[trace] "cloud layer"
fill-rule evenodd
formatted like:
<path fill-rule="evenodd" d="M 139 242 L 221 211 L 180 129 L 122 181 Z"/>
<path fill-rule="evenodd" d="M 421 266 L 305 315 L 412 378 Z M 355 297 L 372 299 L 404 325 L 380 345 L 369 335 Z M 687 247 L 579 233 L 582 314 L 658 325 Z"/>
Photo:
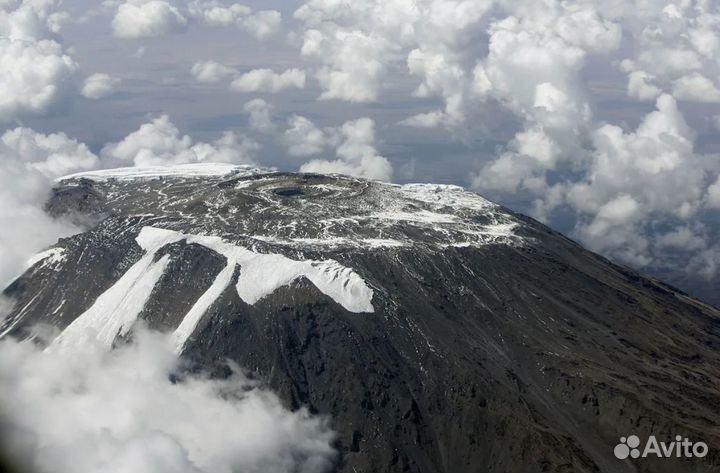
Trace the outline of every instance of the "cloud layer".
<path fill-rule="evenodd" d="M 0 428 L 3 432 L 4 447 L 11 448 L 16 462 L 28 471 L 60 473 L 131 472 L 153 473 L 184 472 L 200 473 L 265 472 L 289 473 L 294 472 L 321 473 L 331 468 L 336 454 L 331 446 L 334 436 L 324 418 L 312 416 L 305 410 L 291 412 L 285 409 L 277 397 L 246 377 L 235 367 L 233 376 L 222 380 L 182 375 L 180 363 L 173 353 L 171 341 L 166 336 L 138 330 L 132 343 L 108 352 L 97 346 L 85 346 L 70 352 L 39 349 L 33 342 L 0 341 Z"/>

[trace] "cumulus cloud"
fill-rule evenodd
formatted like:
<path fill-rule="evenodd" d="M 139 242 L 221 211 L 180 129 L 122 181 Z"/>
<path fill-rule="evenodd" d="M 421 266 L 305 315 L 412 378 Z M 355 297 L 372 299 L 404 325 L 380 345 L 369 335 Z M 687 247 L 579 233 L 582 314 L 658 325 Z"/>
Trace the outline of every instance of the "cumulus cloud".
<path fill-rule="evenodd" d="M 688 225 L 683 226 L 679 226 L 668 232 L 659 234 L 656 240 L 656 244 L 658 248 L 662 249 L 666 248 L 683 251 L 692 251 L 706 249 L 706 240 L 702 233 L 702 229 L 693 229 Z"/>
<path fill-rule="evenodd" d="M 77 64 L 64 50 L 61 44 L 53 39 L 60 26 L 59 18 L 63 16 L 62 12 L 58 11 L 56 2 L 48 1 L 26 1 L 0 4 L 0 91 L 0 122 L 9 122 L 27 115 L 44 114 L 72 91 L 72 80 L 78 68 Z"/>
<path fill-rule="evenodd" d="M 184 31 L 187 25 L 187 20 L 177 7 L 165 0 L 129 0 L 119 5 L 112 21 L 114 35 L 121 38 L 140 38 L 157 36 Z"/>
<path fill-rule="evenodd" d="M 43 350 L 31 341 L 0 340 L 0 418 L 4 442 L 20 467 L 41 473 L 93 473 L 101 471 L 156 473 L 178 472 L 211 473 L 236 471 L 289 473 L 294 472 L 321 473 L 330 469 L 336 457 L 331 445 L 335 437 L 324 418 L 310 415 L 305 409 L 290 413 L 273 393 L 245 377 L 237 367 L 232 367 L 233 375 L 226 379 L 214 379 L 193 375 L 186 376 L 167 336 L 136 330 L 133 342 L 110 351 L 91 344 L 67 351 Z"/>
<path fill-rule="evenodd" d="M 17 128 L 6 132 L 0 138 L 0 201 L 4 202 L 0 209 L 0 224 L 3 229 L 0 235 L 0 284 L 6 283 L 21 272 L 27 259 L 35 253 L 56 242 L 59 237 L 73 234 L 77 229 L 68 223 L 50 218 L 43 210 L 43 206 L 48 197 L 53 179 L 73 172 L 95 168 L 98 163 L 97 157 L 84 145 L 61 133 L 45 135 L 26 128 Z"/>
<path fill-rule="evenodd" d="M 304 71 L 293 68 L 280 73 L 276 73 L 269 69 L 255 69 L 239 76 L 231 83 L 231 89 L 242 92 L 270 92 L 275 93 L 290 88 L 296 88 L 301 89 L 305 87 L 306 76 Z"/>
<path fill-rule="evenodd" d="M 430 112 L 417 114 L 404 119 L 399 122 L 400 125 L 419 128 L 434 128 L 442 124 L 446 117 L 444 112 L 438 110 Z"/>
<path fill-rule="evenodd" d="M 190 15 L 200 22 L 212 26 L 235 26 L 246 31 L 259 40 L 265 40 L 275 35 L 279 32 L 282 22 L 281 13 L 275 10 L 264 10 L 255 12 L 247 6 L 238 3 L 228 5 L 215 1 L 200 1 L 196 0 L 189 5 Z"/>
<path fill-rule="evenodd" d="M 53 41 L 30 42 L 0 38 L 0 89 L 6 92 L 0 96 L 0 121 L 9 121 L 27 114 L 41 114 L 46 112 L 57 103 L 69 87 L 68 81 L 77 70 L 77 65 L 72 58 L 64 53 L 61 46 Z"/>
<path fill-rule="evenodd" d="M 112 22 L 114 34 L 121 38 L 142 38 L 158 36 L 185 31 L 191 23 L 215 27 L 235 26 L 247 32 L 259 40 L 265 40 L 277 34 L 281 28 L 282 17 L 279 11 L 271 10 L 253 11 L 250 7 L 236 3 L 230 5 L 217 1 L 194 0 L 190 2 L 183 2 L 179 5 L 170 0 L 126 0 L 118 5 Z"/>
<path fill-rule="evenodd" d="M 659 88 L 652 84 L 654 77 L 643 71 L 632 70 L 632 63 L 630 62 L 627 66 L 629 70 L 627 90 L 630 97 L 643 101 L 650 100 L 654 100 L 661 94 L 661 90 Z"/>
<path fill-rule="evenodd" d="M 293 68 L 277 73 L 269 69 L 255 69 L 243 74 L 236 69 L 214 61 L 200 61 L 193 65 L 191 72 L 194 78 L 199 82 L 210 84 L 217 84 L 231 79 L 230 86 L 231 90 L 242 92 L 257 92 L 276 93 L 291 88 L 304 89 L 306 82 L 306 73 L 302 70 Z"/>
<path fill-rule="evenodd" d="M 103 73 L 97 73 L 88 77 L 85 81 L 81 92 L 84 97 L 95 100 L 107 97 L 112 94 L 115 88 L 120 82 L 118 79 L 114 78 L 107 74 Z"/>
<path fill-rule="evenodd" d="M 254 157 L 259 148 L 259 144 L 246 136 L 230 131 L 225 132 L 220 138 L 212 143 L 195 142 L 187 135 L 181 134 L 177 127 L 172 123 L 167 115 L 163 115 L 143 125 L 137 130 L 131 133 L 119 142 L 108 144 L 103 148 L 101 155 L 106 165 L 112 164 L 128 166 L 147 166 L 180 164 L 201 162 L 254 163 Z"/>
<path fill-rule="evenodd" d="M 639 266 L 666 264 L 668 236 L 659 235 L 653 228 L 663 225 L 685 226 L 684 235 L 691 231 L 683 222 L 695 221 L 703 204 L 706 182 L 713 171 L 707 168 L 704 160 L 694 154 L 694 134 L 677 108 L 675 100 L 670 95 L 662 95 L 657 102 L 657 110 L 647 115 L 634 133 L 625 133 L 617 127 L 606 125 L 596 131 L 593 138 L 596 151 L 585 181 L 573 184 L 569 189 L 569 202 L 580 214 L 591 218 L 581 217 L 578 226 L 578 234 L 593 248 Z M 695 239 L 685 238 L 687 243 L 684 249 L 677 245 L 671 247 L 674 253 L 686 254 L 689 260 L 700 248 L 704 251 L 710 247 L 710 241 L 699 223 L 693 230 Z M 619 194 L 631 195 L 636 211 L 609 219 L 603 214 L 606 207 L 611 206 Z M 705 242 L 702 248 L 696 242 L 701 240 Z"/>
<path fill-rule="evenodd" d="M 336 150 L 337 160 L 312 160 L 301 166 L 300 172 L 337 173 L 378 180 L 388 181 L 392 179 L 393 169 L 388 159 L 380 155 L 375 148 L 375 122 L 368 118 L 362 118 L 357 120 L 346 122 L 338 131 L 341 140 Z"/>
<path fill-rule="evenodd" d="M 318 155 L 322 153 L 328 141 L 324 131 L 316 127 L 314 123 L 305 117 L 297 115 L 293 115 L 288 121 L 288 126 L 283 135 L 283 140 L 289 155 L 295 157 L 305 157 Z"/>
<path fill-rule="evenodd" d="M 201 61 L 194 64 L 191 71 L 194 78 L 199 82 L 210 84 L 214 84 L 219 83 L 237 74 L 236 70 L 215 61 Z"/>
<path fill-rule="evenodd" d="M 448 100 L 453 99 L 467 85 L 466 72 L 461 65 L 472 48 L 472 29 L 482 28 L 482 20 L 492 5 L 492 1 L 442 0 L 423 0 L 416 2 L 372 0 L 352 3 L 328 2 L 321 0 L 308 0 L 293 15 L 304 24 L 303 32 L 298 36 L 303 57 L 320 64 L 315 74 L 323 89 L 322 99 L 338 99 L 356 102 L 367 102 L 376 100 L 388 73 L 393 66 L 407 62 L 411 73 L 418 76 L 423 82 L 419 89 L 420 93 L 448 93 Z"/>
<path fill-rule="evenodd" d="M 673 96 L 680 100 L 685 100 L 699 102 L 716 103 L 720 103 L 720 92 L 714 82 L 701 74 L 696 72 L 682 77 L 676 80 L 673 87 Z"/>
<path fill-rule="evenodd" d="M 679 100 L 707 102 L 718 102 L 718 88 L 713 81 L 720 72 L 720 64 L 716 59 L 720 41 L 718 34 L 720 27 L 720 15 L 710 2 L 656 2 L 637 9 L 619 8 L 615 14 L 632 37 L 634 55 L 624 60 L 622 69 L 629 74 L 628 92 L 631 97 L 647 99 L 647 94 L 637 93 L 645 87 L 641 81 L 651 90 L 656 89 L 664 93 L 671 93 Z"/>
<path fill-rule="evenodd" d="M 663 251 L 669 247 L 667 242 L 678 241 L 678 236 L 684 236 L 686 242 L 690 242 L 689 227 L 685 226 L 682 234 L 673 237 L 658 235 L 652 230 L 652 225 L 660 223 L 684 222 L 695 216 L 701 207 L 707 172 L 693 150 L 694 135 L 677 107 L 676 101 L 670 95 L 663 95 L 657 99 L 657 110 L 648 114 L 634 132 L 627 133 L 617 126 L 603 125 L 594 132 L 592 138 L 595 150 L 584 178 L 567 186 L 567 201 L 580 215 L 577 232 L 584 242 L 596 250 L 641 267 L 662 260 Z M 692 245 L 687 244 L 683 250 L 690 253 L 698 248 L 696 239 Z M 703 240 L 705 236 L 697 234 L 694 238 Z M 675 245 L 674 249 L 679 250 L 681 246 Z"/>
<path fill-rule="evenodd" d="M 282 18 L 280 12 L 273 10 L 262 10 L 246 17 L 241 24 L 243 28 L 249 32 L 259 40 L 264 40 L 277 34 L 281 28 Z"/>
<path fill-rule="evenodd" d="M 271 114 L 272 106 L 264 100 L 258 98 L 248 102 L 243 106 L 243 110 L 249 115 L 249 125 L 252 130 L 262 133 L 269 133 L 274 131 L 275 127 L 272 121 Z"/>
<path fill-rule="evenodd" d="M 245 5 L 234 3 L 236 4 L 226 5 L 220 2 L 214 1 L 196 1 L 190 2 L 189 9 L 192 15 L 197 19 L 209 25 L 216 26 L 228 26 L 236 24 L 241 21 L 252 13 L 252 9 Z"/>
<path fill-rule="evenodd" d="M 510 192 L 519 185 L 542 189 L 546 173 L 557 168 L 559 161 L 581 157 L 580 144 L 591 125 L 592 114 L 587 100 L 582 91 L 579 74 L 589 54 L 605 54 L 619 47 L 621 32 L 619 25 L 605 19 L 595 10 L 580 5 L 552 3 L 551 8 L 538 4 L 491 24 L 488 56 L 478 64 L 474 72 L 476 83 L 475 92 L 483 99 L 494 98 L 525 121 L 524 130 L 519 132 L 499 159 L 502 163 L 490 164 L 486 169 L 491 172 L 514 162 L 522 174 L 505 187 Z M 488 181 L 487 176 L 480 175 L 480 181 Z"/>

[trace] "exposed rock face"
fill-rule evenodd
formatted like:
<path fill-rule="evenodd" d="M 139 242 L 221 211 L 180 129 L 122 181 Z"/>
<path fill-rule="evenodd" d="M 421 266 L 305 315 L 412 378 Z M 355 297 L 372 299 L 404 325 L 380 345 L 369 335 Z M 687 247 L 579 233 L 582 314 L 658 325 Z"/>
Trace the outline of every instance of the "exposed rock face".
<path fill-rule="evenodd" d="M 337 433 L 341 472 L 637 472 L 718 471 L 720 465 L 720 311 L 692 300 L 673 288 L 613 264 L 530 219 L 508 211 L 458 187 L 430 185 L 396 186 L 338 176 L 281 173 L 223 166 L 188 166 L 174 169 L 120 170 L 70 177 L 59 182 L 47 210 L 93 222 L 85 233 L 64 240 L 32 261 L 28 270 L 4 291 L 17 302 L 0 333 L 23 337 L 36 322 L 55 324 L 63 333 L 52 343 L 59 349 L 93 335 L 111 345 L 140 321 L 175 334 L 178 351 L 205 369 L 230 358 L 267 381 L 291 407 L 309 406 L 312 411 L 330 415 Z M 701 459 L 616 459 L 612 452 L 620 437 L 633 434 L 670 440 L 679 435 L 709 444 L 709 454 Z"/>

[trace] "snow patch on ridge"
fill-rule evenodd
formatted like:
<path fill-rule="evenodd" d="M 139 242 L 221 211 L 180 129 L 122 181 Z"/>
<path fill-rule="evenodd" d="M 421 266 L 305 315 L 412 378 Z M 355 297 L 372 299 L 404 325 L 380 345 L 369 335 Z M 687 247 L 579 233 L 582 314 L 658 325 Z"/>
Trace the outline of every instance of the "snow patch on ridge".
<path fill-rule="evenodd" d="M 163 177 L 189 178 L 198 177 L 220 177 L 231 174 L 236 174 L 240 176 L 247 176 L 263 172 L 269 172 L 269 169 L 262 169 L 248 165 L 236 165 L 224 163 L 195 163 L 169 166 L 131 167 L 90 171 L 73 174 L 59 178 L 57 182 L 79 178 L 83 178 L 98 181 L 105 181 L 110 179 L 123 180 L 148 179 Z"/>
<path fill-rule="evenodd" d="M 426 184 L 408 184 L 406 185 L 398 186 L 401 194 L 407 198 L 442 207 L 461 208 L 478 211 L 488 210 L 496 207 L 496 205 L 479 195 L 456 185 Z"/>
<path fill-rule="evenodd" d="M 291 246 L 335 248 L 347 247 L 377 249 L 386 248 L 395 248 L 410 247 L 412 243 L 402 241 L 395 239 L 369 238 L 350 238 L 334 236 L 323 238 L 280 238 L 271 236 L 253 235 L 247 235 L 250 238 L 271 244 L 285 246 Z"/>
<path fill-rule="evenodd" d="M 290 284 L 302 277 L 307 278 L 322 292 L 353 313 L 371 313 L 375 311 L 372 304 L 373 290 L 368 287 L 363 279 L 352 270 L 332 260 L 320 261 L 299 261 L 290 259 L 282 255 L 257 253 L 225 241 L 219 237 L 199 235 L 184 235 L 176 233 L 189 244 L 197 244 L 213 250 L 227 258 L 227 265 L 216 278 L 211 286 L 187 314 L 174 334 L 176 350 L 180 352 L 202 317 L 212 304 L 230 284 L 236 267 L 240 265 L 241 271 L 236 287 L 239 297 L 249 305 L 253 305 L 279 288 Z M 144 227 L 144 232 L 153 227 Z"/>
<path fill-rule="evenodd" d="M 139 262 L 132 266 L 119 281 L 99 297 L 92 307 L 76 319 L 54 340 L 51 349 L 81 346 L 96 340 L 104 347 L 111 348 L 116 337 L 127 334 L 136 321 L 138 316 L 146 304 L 156 284 L 163 274 L 169 262 L 169 256 L 165 255 L 158 261 L 154 261 L 155 251 L 145 255 Z"/>
<path fill-rule="evenodd" d="M 293 260 L 282 255 L 257 253 L 214 236 L 188 235 L 176 231 L 144 226 L 136 240 L 145 253 L 114 285 L 100 296 L 92 307 L 72 322 L 53 343 L 51 349 L 80 345 L 96 339 L 104 346 L 110 348 L 117 336 L 127 334 L 144 308 L 154 288 L 166 270 L 170 257 L 166 255 L 156 261 L 158 251 L 169 244 L 181 241 L 206 247 L 226 257 L 227 264 L 212 284 L 187 313 L 174 333 L 176 351 L 180 352 L 206 312 L 231 283 L 237 266 L 242 268 L 236 287 L 239 297 L 245 302 L 252 305 L 281 287 L 286 286 L 304 276 L 321 291 L 349 311 L 356 313 L 374 313 L 372 302 L 373 292 L 358 274 L 334 261 Z"/>
<path fill-rule="evenodd" d="M 66 252 L 64 248 L 56 247 L 57 248 L 52 248 L 37 254 L 30 258 L 26 263 L 26 268 L 28 269 L 33 267 L 40 263 L 44 266 L 51 265 L 56 265 L 65 261 L 66 257 Z"/>
<path fill-rule="evenodd" d="M 96 339 L 102 346 L 110 348 L 117 336 L 127 334 L 146 304 L 155 286 L 164 273 L 170 259 L 169 255 L 165 255 L 160 260 L 155 261 L 156 254 L 163 246 L 180 240 L 182 236 L 175 232 L 149 227 L 147 231 L 143 230 L 136 240 L 146 254 L 136 263 L 109 289 L 103 293 L 89 309 L 74 320 L 53 342 L 50 349 L 61 349 L 65 347 L 82 346 Z"/>

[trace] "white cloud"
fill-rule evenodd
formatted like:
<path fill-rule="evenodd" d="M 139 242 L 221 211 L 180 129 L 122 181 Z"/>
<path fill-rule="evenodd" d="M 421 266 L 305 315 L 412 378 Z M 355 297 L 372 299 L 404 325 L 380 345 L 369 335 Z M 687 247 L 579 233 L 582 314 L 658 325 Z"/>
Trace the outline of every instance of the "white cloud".
<path fill-rule="evenodd" d="M 689 35 L 690 41 L 694 48 L 702 55 L 708 58 L 714 58 L 720 51 L 720 38 L 717 31 L 714 31 L 710 25 L 706 26 L 701 26 L 690 30 Z"/>
<path fill-rule="evenodd" d="M 187 20 L 177 8 L 166 0 L 129 0 L 119 5 L 112 22 L 114 35 L 121 38 L 138 38 L 158 36 L 184 31 L 187 25 Z"/>
<path fill-rule="evenodd" d="M 399 124 L 404 126 L 420 128 L 434 128 L 438 126 L 442 123 L 447 120 L 447 118 L 444 112 L 439 110 L 414 115 L 400 121 Z"/>
<path fill-rule="evenodd" d="M 550 200 L 556 202 L 561 191 L 547 184 L 547 175 L 564 167 L 579 166 L 587 156 L 583 146 L 592 127 L 592 112 L 579 76 L 590 54 L 607 55 L 619 49 L 621 34 L 620 26 L 604 17 L 590 5 L 552 2 L 519 8 L 511 16 L 491 22 L 488 56 L 475 67 L 473 94 L 483 100 L 495 100 L 514 113 L 524 122 L 523 127 L 493 161 L 485 165 L 478 175 L 473 178 L 473 186 L 478 189 L 512 192 L 522 189 L 547 199 L 540 207 L 547 208 Z"/>
<path fill-rule="evenodd" d="M 216 84 L 232 78 L 230 86 L 232 90 L 243 92 L 262 92 L 275 93 L 292 88 L 304 89 L 306 82 L 306 75 L 304 71 L 294 68 L 277 73 L 269 69 L 256 69 L 242 74 L 235 69 L 214 61 L 201 61 L 194 64 L 191 72 L 197 81 L 210 84 Z"/>
<path fill-rule="evenodd" d="M 667 7 L 657 4 L 620 3 L 602 8 L 594 2 L 571 3 L 547 2 L 531 6 L 520 2 L 521 6 L 504 5 L 510 15 L 492 20 L 487 55 L 476 66 L 471 97 L 498 101 L 524 122 L 522 130 L 473 178 L 473 185 L 481 191 L 512 192 L 522 191 L 532 199 L 536 217 L 550 219 L 553 211 L 562 205 L 577 213 L 576 236 L 596 251 L 638 266 L 672 264 L 669 259 L 684 251 L 684 262 L 711 248 L 707 235 L 693 227 L 693 236 L 662 234 L 657 228 L 690 228 L 687 223 L 696 219 L 703 204 L 710 206 L 715 200 L 706 183 L 718 173 L 716 157 L 698 155 L 693 150 L 695 135 L 677 109 L 676 100 L 718 103 L 720 97 L 715 81 L 720 65 L 711 52 L 715 50 L 720 17 L 709 13 L 706 3 L 691 7 L 688 1 Z M 582 72 L 591 54 L 619 60 L 620 69 L 628 75 L 628 95 L 639 100 L 657 100 L 657 111 L 648 114 L 633 133 L 619 127 L 595 122 Z M 620 48 L 621 28 L 627 33 L 632 49 Z M 677 244 L 685 236 L 685 250 Z"/>
<path fill-rule="evenodd" d="M 50 39 L 54 33 L 59 32 L 63 22 L 67 17 L 67 13 L 58 10 L 59 2 L 52 0 L 25 0 L 23 1 L 14 1 L 0 2 L 0 36 L 15 40 L 36 41 Z"/>
<path fill-rule="evenodd" d="M 191 14 L 197 19 L 211 26 L 230 26 L 236 24 L 253 12 L 250 7 L 240 4 L 234 4 L 228 5 L 215 1 L 199 1 L 195 0 L 189 6 Z"/>
<path fill-rule="evenodd" d="M 411 74 L 423 78 L 423 82 L 415 91 L 416 96 L 423 97 L 438 95 L 445 99 L 445 110 L 432 112 L 407 119 L 405 124 L 419 125 L 423 126 L 445 124 L 451 127 L 458 127 L 465 118 L 465 104 L 467 89 L 470 85 L 470 80 L 467 71 L 459 64 L 453 61 L 452 56 L 443 51 L 436 51 L 426 48 L 424 49 L 415 49 L 409 53 L 407 61 L 408 69 Z"/>
<path fill-rule="evenodd" d="M 375 122 L 367 117 L 356 120 L 347 122 L 338 130 L 342 140 L 336 150 L 337 159 L 332 161 L 322 160 L 312 160 L 300 167 L 300 172 L 336 173 L 350 175 L 370 179 L 391 181 L 393 172 L 391 164 L 385 157 L 379 155 L 375 147 Z"/>
<path fill-rule="evenodd" d="M 199 82 L 210 84 L 215 84 L 223 81 L 229 78 L 234 77 L 237 73 L 235 69 L 214 61 L 201 61 L 194 64 L 191 71 L 194 78 Z"/>
<path fill-rule="evenodd" d="M 711 80 L 699 73 L 694 73 L 682 77 L 674 82 L 673 95 L 679 100 L 683 100 L 699 102 L 716 103 L 720 103 L 720 91 Z"/>
<path fill-rule="evenodd" d="M 555 167 L 561 151 L 557 143 L 548 135 L 543 127 L 538 124 L 532 127 L 517 133 L 512 141 L 507 146 L 508 150 L 503 153 L 496 159 L 486 165 L 480 173 L 473 178 L 472 184 L 474 188 L 510 192 L 515 192 L 519 187 L 536 192 L 546 192 L 545 172 Z"/>
<path fill-rule="evenodd" d="M 86 79 L 82 89 L 82 95 L 87 98 L 96 100 L 106 97 L 112 94 L 115 88 L 120 83 L 119 79 L 114 78 L 107 74 L 101 73 L 97 73 L 90 76 Z"/>
<path fill-rule="evenodd" d="M 262 133 L 269 133 L 274 131 L 274 125 L 272 121 L 271 114 L 272 106 L 264 100 L 258 98 L 248 102 L 243 106 L 243 110 L 249 115 L 249 125 L 252 130 Z"/>
<path fill-rule="evenodd" d="M 707 243 L 704 235 L 700 235 L 688 226 L 679 226 L 674 229 L 664 234 L 659 234 L 656 239 L 656 244 L 658 248 L 663 249 L 667 248 L 685 252 L 705 249 Z"/>
<path fill-rule="evenodd" d="M 662 75 L 675 76 L 681 74 L 688 73 L 699 69 L 702 67 L 699 56 L 693 51 L 681 48 L 665 47 L 657 47 L 643 50 L 639 55 L 638 62 L 655 75 Z"/>
<path fill-rule="evenodd" d="M 584 242 L 594 249 L 639 265 L 649 264 L 662 254 L 653 254 L 653 237 L 649 225 L 654 222 L 685 221 L 696 215 L 702 203 L 705 172 L 693 153 L 693 134 L 678 109 L 675 100 L 668 94 L 657 99 L 657 110 L 647 115 L 634 133 L 625 133 L 617 126 L 605 125 L 596 130 L 592 137 L 596 151 L 584 179 L 569 186 L 567 195 L 568 203 L 581 215 L 577 230 Z"/>
<path fill-rule="evenodd" d="M 369 118 L 362 118 L 346 122 L 342 126 L 320 129 L 312 121 L 305 117 L 294 114 L 287 122 L 287 127 L 282 136 L 282 140 L 287 150 L 288 155 L 294 157 L 309 157 L 322 155 L 327 149 L 334 149 L 337 159 L 332 160 L 320 159 L 314 159 L 300 166 L 300 172 L 334 173 L 350 175 L 364 178 L 391 181 L 393 174 L 393 167 L 387 159 L 379 154 L 375 146 L 375 122 Z"/>
<path fill-rule="evenodd" d="M 691 274 L 695 274 L 707 280 L 712 280 L 717 277 L 717 274 L 720 274 L 720 245 L 716 245 L 694 255 L 687 267 L 687 272 Z"/>
<path fill-rule="evenodd" d="M 259 148 L 259 144 L 247 137 L 230 131 L 224 133 L 221 138 L 212 143 L 195 142 L 187 135 L 182 135 L 175 125 L 170 121 L 166 114 L 143 125 L 136 131 L 131 133 L 118 143 L 108 144 L 103 148 L 101 155 L 106 164 L 121 165 L 133 165 L 138 167 L 204 162 L 254 163 L 255 155 Z"/>
<path fill-rule="evenodd" d="M 305 87 L 306 76 L 304 71 L 297 69 L 290 69 L 278 74 L 269 69 L 256 69 L 239 76 L 231 84 L 232 89 L 243 92 L 270 92 L 275 93 L 290 88 L 297 88 L 301 89 Z"/>
<path fill-rule="evenodd" d="M 288 121 L 288 127 L 284 133 L 283 138 L 284 143 L 290 156 L 299 157 L 315 156 L 322 153 L 328 141 L 323 131 L 316 127 L 314 123 L 305 117 L 294 115 Z"/>
<path fill-rule="evenodd" d="M 628 96 L 644 101 L 647 100 L 654 100 L 661 94 L 661 90 L 652 84 L 653 77 L 643 71 L 631 71 L 628 76 Z"/>
<path fill-rule="evenodd" d="M 254 36 L 259 40 L 265 40 L 277 34 L 281 30 L 282 19 L 281 15 L 278 11 L 272 10 L 263 10 L 255 13 L 246 17 L 242 23 L 242 27 Z"/>
<path fill-rule="evenodd" d="M 0 3 L 0 122 L 9 122 L 28 115 L 45 114 L 72 91 L 73 86 L 72 82 L 78 67 L 74 60 L 64 51 L 62 45 L 53 39 L 59 28 L 59 19 L 64 13 L 57 10 L 58 6 L 57 2 L 46 0 Z"/>
<path fill-rule="evenodd" d="M 37 42 L 0 38 L 0 88 L 3 92 L 0 96 L 0 121 L 10 121 L 24 115 L 45 113 L 65 95 L 70 86 L 69 82 L 79 67 L 70 56 L 66 55 L 58 42 L 44 40 Z"/>
<path fill-rule="evenodd" d="M 94 473 L 100 471 L 156 473 L 178 472 L 209 473 L 240 471 L 251 473 L 273 472 L 288 473 L 299 471 L 321 473 L 330 469 L 336 456 L 331 446 L 334 436 L 324 418 L 312 416 L 304 408 L 294 413 L 285 409 L 277 396 L 249 380 L 235 366 L 233 375 L 226 379 L 211 379 L 194 375 L 184 375 L 167 336 L 136 330 L 133 342 L 108 352 L 93 343 L 68 352 L 54 350 L 44 351 L 31 342 L 0 341 L 0 397 L 3 401 L 0 411 L 10 422 L 2 426 L 4 442 L 12 444 L 18 463 L 28 470 L 43 473 Z"/>
<path fill-rule="evenodd" d="M 379 48 L 372 38 L 360 32 L 336 32 L 332 38 L 332 51 L 327 51 L 325 46 L 326 40 L 322 38 L 317 30 L 306 31 L 302 53 L 307 56 L 324 57 L 332 55 L 332 66 L 326 66 L 319 69 L 316 76 L 324 91 L 321 95 L 320 99 L 340 99 L 352 102 L 368 102 L 376 100 L 383 66 L 382 62 L 376 56 L 383 54 L 375 49 Z"/>
<path fill-rule="evenodd" d="M 693 149 L 694 136 L 677 107 L 675 100 L 670 95 L 663 95 L 657 101 L 657 110 L 647 115 L 634 133 L 625 133 L 618 126 L 604 125 L 595 131 L 593 137 L 595 149 L 594 159 L 588 172 L 592 181 L 577 186 L 571 195 L 577 207 L 583 210 L 590 210 L 621 192 L 636 196 L 643 196 L 648 208 L 646 213 L 658 210 L 666 210 L 682 216 L 687 202 L 697 201 L 702 186 L 703 172 L 694 160 Z"/>
<path fill-rule="evenodd" d="M 649 4 L 645 8 L 631 9 L 620 12 L 620 17 L 633 40 L 632 50 L 635 56 L 622 62 L 632 64 L 631 68 L 624 68 L 631 76 L 629 81 L 635 80 L 639 86 L 639 77 L 652 77 L 653 87 L 664 93 L 671 93 L 678 99 L 683 100 L 717 102 L 719 94 L 712 80 L 720 74 L 720 64 L 716 59 L 720 44 L 718 33 L 720 26 L 720 14 L 707 2 L 680 2 L 670 3 L 660 2 L 653 6 Z M 644 100 L 643 94 L 634 94 L 633 89 L 629 87 L 629 95 Z"/>
<path fill-rule="evenodd" d="M 72 225 L 49 217 L 43 210 L 43 206 L 48 197 L 53 179 L 66 174 L 96 167 L 98 163 L 97 157 L 84 145 L 62 134 L 43 135 L 26 128 L 17 128 L 5 132 L 0 138 L 0 201 L 4 202 L 0 209 L 0 225 L 4 229 L 0 234 L 0 284 L 6 283 L 21 272 L 27 259 L 35 253 L 56 242 L 58 237 L 69 235 L 77 231 Z"/>
<path fill-rule="evenodd" d="M 299 37 L 302 56 L 319 64 L 315 74 L 323 89 L 321 99 L 337 99 L 355 102 L 375 102 L 391 67 L 407 62 L 411 52 L 424 60 L 411 62 L 417 66 L 411 73 L 420 77 L 426 93 L 447 93 L 454 97 L 459 91 L 451 88 L 465 82 L 466 73 L 462 65 L 468 52 L 473 50 L 471 31 L 483 28 L 482 20 L 492 5 L 493 1 L 463 0 L 422 0 L 417 2 L 369 0 L 347 3 L 318 0 L 308 0 L 295 13 L 295 18 L 303 23 L 303 30 Z M 419 65 L 422 61 L 428 63 L 427 67 Z M 443 68 L 433 67 L 442 62 Z"/>
<path fill-rule="evenodd" d="M 649 244 L 635 222 L 643 218 L 640 206 L 632 196 L 626 194 L 622 194 L 603 204 L 588 224 L 581 227 L 578 232 L 586 244 L 596 251 L 613 256 L 627 263 L 642 267 L 653 262 L 648 254 Z"/>
<path fill-rule="evenodd" d="M 248 32 L 261 41 L 276 35 L 281 30 L 282 18 L 280 12 L 273 10 L 265 10 L 254 12 L 248 6 L 237 4 L 226 5 L 216 1 L 200 1 L 196 0 L 189 5 L 190 14 L 199 21 L 210 26 L 235 26 Z"/>

